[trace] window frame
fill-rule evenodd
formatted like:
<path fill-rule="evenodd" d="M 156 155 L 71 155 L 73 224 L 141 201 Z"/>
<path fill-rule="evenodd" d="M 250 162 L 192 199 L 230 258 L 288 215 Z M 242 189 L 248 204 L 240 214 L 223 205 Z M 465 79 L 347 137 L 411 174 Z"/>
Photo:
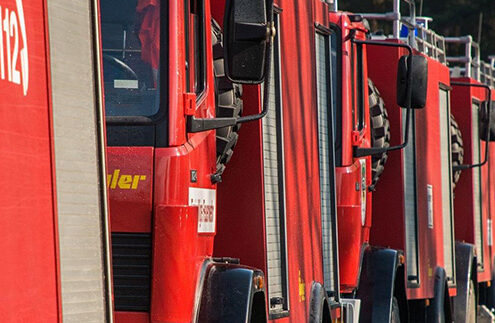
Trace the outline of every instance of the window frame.
<path fill-rule="evenodd" d="M 205 2 L 204 0 L 184 0 L 184 15 L 187 19 L 184 24 L 185 39 L 185 52 L 186 86 L 186 91 L 191 92 L 193 91 L 196 95 L 197 106 L 204 100 L 207 88 L 206 51 L 206 25 Z M 193 18 L 193 4 L 195 3 L 199 12 L 195 15 L 199 15 L 198 24 L 199 29 L 195 29 L 192 34 L 190 29 L 194 28 L 195 22 Z M 200 37 L 199 43 L 201 47 L 198 51 L 196 47 L 198 32 Z M 197 54 L 201 55 L 198 60 L 202 64 L 197 64 Z M 199 90 L 195 88 L 199 83 L 201 86 Z M 196 78 L 198 70 L 200 75 Z M 202 68 L 198 69 L 198 65 Z"/>
<path fill-rule="evenodd" d="M 356 74 L 357 96 L 356 100 L 358 116 L 357 125 L 357 130 L 362 131 L 366 125 L 365 114 L 365 95 L 364 90 L 368 87 L 365 87 L 364 82 L 364 55 L 363 44 L 356 44 L 356 56 L 357 54 L 356 61 L 357 69 Z"/>
<path fill-rule="evenodd" d="M 151 116 L 105 116 L 107 131 L 107 141 L 109 146 L 144 146 L 167 147 L 169 143 L 168 116 L 169 118 L 169 58 L 168 51 L 170 42 L 169 39 L 169 17 L 170 8 L 166 5 L 160 5 L 160 16 L 167 19 L 160 19 L 160 48 L 162 49 L 160 54 L 159 79 L 159 107 L 157 113 Z M 142 133 L 149 130 L 153 135 L 145 135 L 143 139 L 138 136 L 126 136 L 121 133 L 128 134 L 135 132 Z M 103 51 L 101 42 L 95 50 Z M 114 132 L 117 136 L 113 140 L 109 140 L 109 137 L 114 137 Z M 101 23 L 101 15 L 100 17 L 100 25 Z"/>
<path fill-rule="evenodd" d="M 335 66 L 336 70 L 335 88 L 330 92 L 335 95 L 336 101 L 335 99 L 336 105 L 333 107 L 334 101 L 332 97 L 331 103 L 335 112 L 335 118 L 333 126 L 334 135 L 334 145 L 335 167 L 342 167 L 342 96 L 342 29 L 336 24 L 330 22 L 329 28 L 335 36 L 336 46 L 335 50 L 336 52 Z M 332 65 L 332 38 L 331 36 L 329 41 L 330 49 L 330 61 Z"/>

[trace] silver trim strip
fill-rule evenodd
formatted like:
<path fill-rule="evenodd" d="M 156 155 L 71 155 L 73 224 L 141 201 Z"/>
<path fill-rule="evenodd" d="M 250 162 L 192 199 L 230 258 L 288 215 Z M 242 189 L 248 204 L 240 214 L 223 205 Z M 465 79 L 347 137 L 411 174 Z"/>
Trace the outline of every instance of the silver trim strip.
<path fill-rule="evenodd" d="M 95 77 L 96 99 L 98 127 L 98 149 L 100 161 L 99 166 L 100 175 L 102 180 L 101 199 L 101 206 L 104 244 L 103 256 L 104 254 L 106 294 L 107 322 L 114 323 L 113 307 L 112 265 L 111 256 L 111 241 L 109 219 L 108 194 L 106 182 L 107 176 L 105 141 L 105 112 L 103 102 L 103 90 L 102 86 L 103 82 L 102 77 L 102 58 L 100 50 L 101 38 L 99 16 L 100 18 L 99 7 L 99 0 L 92 0 L 92 6 L 93 34 Z"/>

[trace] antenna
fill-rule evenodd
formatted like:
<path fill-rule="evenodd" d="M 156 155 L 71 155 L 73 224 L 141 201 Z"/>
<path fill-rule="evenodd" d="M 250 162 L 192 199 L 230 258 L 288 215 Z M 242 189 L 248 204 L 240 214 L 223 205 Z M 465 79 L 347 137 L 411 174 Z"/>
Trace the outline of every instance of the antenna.
<path fill-rule="evenodd" d="M 479 17 L 478 33 L 477 42 L 479 44 L 481 44 L 482 25 L 483 23 L 483 12 L 480 12 Z"/>

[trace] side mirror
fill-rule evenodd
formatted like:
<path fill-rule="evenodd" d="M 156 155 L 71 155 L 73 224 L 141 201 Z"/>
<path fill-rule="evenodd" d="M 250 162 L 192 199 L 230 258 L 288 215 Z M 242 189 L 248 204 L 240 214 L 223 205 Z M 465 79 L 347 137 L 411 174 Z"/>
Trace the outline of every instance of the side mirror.
<path fill-rule="evenodd" d="M 267 12 L 267 0 L 227 0 L 224 18 L 224 52 L 225 56 L 224 65 L 226 74 L 230 80 L 237 83 L 256 84 L 263 82 L 265 74 L 265 67 L 267 51 L 268 46 L 267 41 L 271 34 L 271 23 L 267 17 L 271 17 L 271 12 Z"/>
<path fill-rule="evenodd" d="M 408 88 L 412 87 L 411 96 L 411 103 L 410 108 L 417 109 L 421 109 L 425 107 L 426 103 L 427 91 L 428 69 L 427 59 L 420 55 L 412 55 L 412 70 L 410 71 L 412 74 L 412 83 L 408 85 L 408 55 L 403 55 L 399 61 L 397 75 L 397 102 L 400 107 L 408 107 L 408 102 L 407 98 Z"/>
<path fill-rule="evenodd" d="M 479 135 L 481 140 L 487 141 L 487 127 L 490 126 L 490 141 L 495 141 L 495 114 L 494 107 L 495 101 L 492 101 L 490 114 L 488 111 L 488 107 L 489 105 L 487 101 L 484 101 L 479 112 Z"/>

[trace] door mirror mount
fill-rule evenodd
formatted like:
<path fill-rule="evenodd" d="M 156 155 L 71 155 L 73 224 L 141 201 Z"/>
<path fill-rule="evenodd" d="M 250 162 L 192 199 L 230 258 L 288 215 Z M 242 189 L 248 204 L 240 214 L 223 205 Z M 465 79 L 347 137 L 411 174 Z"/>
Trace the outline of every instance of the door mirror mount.
<path fill-rule="evenodd" d="M 465 170 L 484 166 L 488 161 L 489 151 L 490 147 L 489 142 L 494 140 L 491 134 L 493 131 L 493 127 L 494 123 L 490 122 L 493 120 L 492 108 L 491 89 L 489 85 L 483 84 L 467 82 L 451 82 L 451 86 L 475 87 L 480 88 L 484 88 L 487 94 L 486 95 L 487 99 L 482 106 L 480 112 L 479 125 L 480 135 L 480 139 L 485 141 L 485 154 L 483 162 L 475 164 L 465 164 L 457 165 L 453 167 L 453 171 Z"/>
<path fill-rule="evenodd" d="M 235 118 L 198 118 L 190 116 L 187 122 L 187 129 L 188 133 L 194 133 L 218 129 L 225 127 L 262 119 L 268 113 L 268 100 L 270 88 L 270 67 L 271 46 L 276 34 L 275 25 L 273 21 L 273 0 L 228 0 L 224 17 L 224 68 L 226 76 L 233 82 L 247 84 L 257 84 L 264 82 L 264 95 L 261 113 Z"/>
<path fill-rule="evenodd" d="M 408 55 L 403 56 L 404 62 L 406 59 L 409 64 L 404 65 L 406 68 L 401 71 L 401 77 L 405 76 L 404 84 L 412 84 L 413 82 L 414 70 L 421 71 L 423 68 L 416 69 L 414 66 L 416 59 L 413 59 L 414 56 L 412 47 L 408 44 L 383 41 L 367 40 L 360 40 L 351 38 L 352 42 L 360 46 L 363 45 L 368 45 L 390 47 L 404 48 L 408 51 Z M 408 108 L 406 112 L 406 121 L 404 139 L 401 144 L 394 146 L 381 148 L 375 147 L 365 148 L 357 147 L 353 147 L 353 157 L 362 157 L 376 155 L 395 150 L 400 150 L 407 146 L 409 138 L 409 129 L 412 111 Z M 405 94 L 404 96 L 405 102 L 404 106 L 409 107 L 413 106 L 412 101 L 412 95 L 413 88 L 409 86 L 405 86 L 403 90 Z M 399 61 L 399 71 L 401 68 L 401 64 Z M 408 70 L 407 66 L 413 66 Z M 426 101 L 426 91 L 425 96 L 424 101 Z M 423 61 L 418 63 L 424 63 Z M 419 75 L 419 72 L 415 72 Z"/>

